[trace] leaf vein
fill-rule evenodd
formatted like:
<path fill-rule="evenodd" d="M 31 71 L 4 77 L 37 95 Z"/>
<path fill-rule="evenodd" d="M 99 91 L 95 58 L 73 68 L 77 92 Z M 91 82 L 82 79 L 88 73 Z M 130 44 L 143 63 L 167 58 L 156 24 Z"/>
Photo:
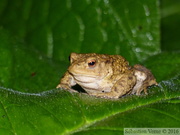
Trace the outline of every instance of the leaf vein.
<path fill-rule="evenodd" d="M 6 114 L 6 115 L 11 127 L 11 130 L 10 131 L 15 135 L 16 135 L 16 133 L 12 123 L 6 109 L 5 108 L 2 102 L 0 100 L 1 105 L 3 109 Z"/>

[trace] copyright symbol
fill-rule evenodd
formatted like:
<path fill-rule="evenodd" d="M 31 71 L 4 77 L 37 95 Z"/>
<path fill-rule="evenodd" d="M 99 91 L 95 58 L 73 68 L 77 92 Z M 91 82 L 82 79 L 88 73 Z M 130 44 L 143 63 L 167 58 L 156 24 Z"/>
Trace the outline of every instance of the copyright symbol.
<path fill-rule="evenodd" d="M 166 129 L 162 129 L 164 130 L 161 132 L 166 133 L 167 132 Z"/>

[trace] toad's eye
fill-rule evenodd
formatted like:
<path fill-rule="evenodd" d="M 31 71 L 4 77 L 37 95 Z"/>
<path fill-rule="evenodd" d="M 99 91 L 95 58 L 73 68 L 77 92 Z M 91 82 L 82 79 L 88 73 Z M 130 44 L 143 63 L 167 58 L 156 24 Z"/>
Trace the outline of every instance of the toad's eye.
<path fill-rule="evenodd" d="M 94 60 L 90 60 L 88 63 L 89 68 L 90 67 L 94 67 L 96 63 L 96 61 Z"/>

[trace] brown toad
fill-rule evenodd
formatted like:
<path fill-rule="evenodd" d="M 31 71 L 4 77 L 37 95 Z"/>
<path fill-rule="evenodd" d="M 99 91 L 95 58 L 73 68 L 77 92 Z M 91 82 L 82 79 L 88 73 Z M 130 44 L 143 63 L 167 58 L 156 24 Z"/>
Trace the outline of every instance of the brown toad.
<path fill-rule="evenodd" d="M 129 63 L 122 56 L 118 55 L 108 55 L 92 53 L 87 54 L 83 54 L 71 53 L 70 58 L 70 62 L 71 64 L 63 77 L 60 81 L 60 84 L 56 87 L 66 89 L 72 91 L 76 91 L 71 88 L 71 87 L 77 84 L 81 86 L 89 95 L 93 95 L 98 97 L 117 98 L 127 94 L 133 94 L 140 95 L 140 93 L 144 90 L 145 94 L 147 94 L 147 87 L 153 85 L 157 85 L 156 79 L 154 77 L 150 71 L 144 67 L 140 65 L 136 65 L 133 67 L 129 66 Z"/>

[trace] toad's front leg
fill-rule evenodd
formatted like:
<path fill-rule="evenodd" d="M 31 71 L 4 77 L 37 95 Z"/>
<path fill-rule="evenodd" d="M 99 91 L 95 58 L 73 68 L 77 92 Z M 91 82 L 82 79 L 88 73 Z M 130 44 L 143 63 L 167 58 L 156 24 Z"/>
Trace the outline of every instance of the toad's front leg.
<path fill-rule="evenodd" d="M 94 95 L 98 97 L 113 98 L 118 98 L 129 93 L 132 89 L 136 83 L 136 79 L 134 75 L 132 74 L 125 74 L 115 83 L 116 84 L 112 87 L 111 92 L 107 92 L 92 94 L 90 95 Z"/>
<path fill-rule="evenodd" d="M 60 81 L 60 82 L 57 86 L 56 88 L 59 88 L 71 91 L 72 92 L 78 92 L 70 87 L 72 87 L 72 86 L 76 85 L 76 84 L 73 77 L 68 73 L 70 72 L 66 72 L 63 77 Z"/>

